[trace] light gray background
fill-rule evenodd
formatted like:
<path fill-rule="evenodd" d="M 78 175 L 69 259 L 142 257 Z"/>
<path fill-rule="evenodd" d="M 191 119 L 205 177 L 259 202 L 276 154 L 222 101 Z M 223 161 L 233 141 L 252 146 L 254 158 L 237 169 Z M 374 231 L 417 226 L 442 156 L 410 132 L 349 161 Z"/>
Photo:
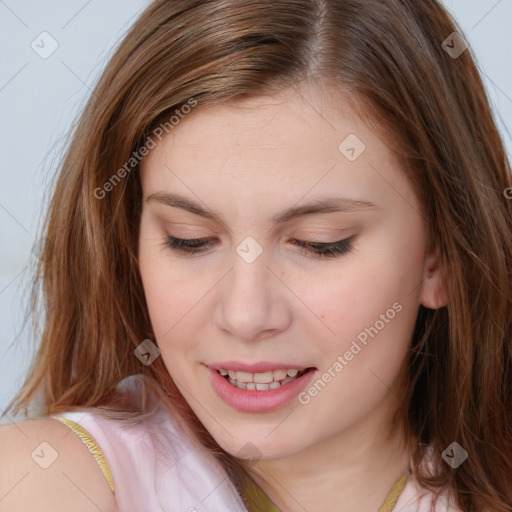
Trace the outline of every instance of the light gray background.
<path fill-rule="evenodd" d="M 29 280 L 28 267 L 35 257 L 32 250 L 37 238 L 41 215 L 47 198 L 46 191 L 54 173 L 65 138 L 73 120 L 83 105 L 108 58 L 112 48 L 147 4 L 149 0 L 0 0 L 0 134 L 1 156 L 0 217 L 1 248 L 0 257 L 0 408 L 1 412 L 21 384 L 29 363 L 32 346 L 29 328 L 23 326 Z M 476 56 L 510 156 L 512 150 L 512 61 L 510 57 L 512 45 L 512 2 L 508 0 L 446 0 L 445 4 L 458 21 Z M 30 47 L 32 42 L 45 30 L 58 42 L 58 49 L 45 60 Z"/>

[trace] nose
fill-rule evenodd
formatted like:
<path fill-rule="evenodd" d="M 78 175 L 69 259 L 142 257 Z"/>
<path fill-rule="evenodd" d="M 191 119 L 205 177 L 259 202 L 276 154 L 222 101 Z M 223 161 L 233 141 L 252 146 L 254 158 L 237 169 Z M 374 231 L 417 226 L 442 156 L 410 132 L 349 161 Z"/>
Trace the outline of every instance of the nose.
<path fill-rule="evenodd" d="M 228 333 L 233 337 L 242 341 L 254 341 L 271 337 L 286 329 L 290 322 L 291 315 L 286 301 L 290 294 L 275 270 L 269 266 L 268 251 L 263 251 L 261 255 L 250 263 L 236 253 L 233 262 L 233 267 L 223 280 L 219 289 L 219 296 L 215 313 L 215 323 L 218 328 Z"/>

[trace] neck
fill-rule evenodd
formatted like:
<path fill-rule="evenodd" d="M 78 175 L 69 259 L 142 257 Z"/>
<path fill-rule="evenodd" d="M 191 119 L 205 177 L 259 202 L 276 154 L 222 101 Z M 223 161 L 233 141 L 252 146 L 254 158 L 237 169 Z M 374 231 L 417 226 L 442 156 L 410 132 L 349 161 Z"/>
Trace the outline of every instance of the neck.
<path fill-rule="evenodd" d="M 383 426 L 389 424 L 390 416 L 385 417 L 386 421 L 375 421 L 392 405 L 396 406 L 396 397 L 388 396 L 377 408 L 346 430 L 312 445 L 286 458 L 275 460 L 261 460 L 248 469 L 249 474 L 281 512 L 291 512 L 301 510 L 312 512 L 351 512 L 355 510 L 379 510 L 395 482 L 409 465 L 410 452 L 405 442 L 405 437 L 399 429 L 391 431 Z"/>

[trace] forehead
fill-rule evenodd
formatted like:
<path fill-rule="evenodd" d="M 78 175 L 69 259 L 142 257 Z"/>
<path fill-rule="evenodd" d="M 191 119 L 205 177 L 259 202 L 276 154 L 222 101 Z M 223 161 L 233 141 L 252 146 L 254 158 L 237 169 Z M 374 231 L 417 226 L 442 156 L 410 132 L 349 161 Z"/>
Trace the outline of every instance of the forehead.
<path fill-rule="evenodd" d="M 141 177 L 146 196 L 162 190 L 181 193 L 201 200 L 214 210 L 221 211 L 232 205 L 238 213 L 257 207 L 275 211 L 286 205 L 337 193 L 341 196 L 364 199 L 378 203 L 395 190 L 400 190 L 407 186 L 395 155 L 357 114 L 342 95 L 327 94 L 325 89 L 309 86 L 298 88 L 288 88 L 275 95 L 255 97 L 205 108 L 189 114 L 151 151 L 141 164 Z"/>
<path fill-rule="evenodd" d="M 179 146 L 180 152 L 192 151 L 199 146 L 210 150 L 209 156 L 216 153 L 234 153 L 240 150 L 246 153 L 252 151 L 288 149 L 297 153 L 307 153 L 311 146 L 318 145 L 322 138 L 326 146 L 331 147 L 345 130 L 362 131 L 367 129 L 344 97 L 333 90 L 305 83 L 299 87 L 287 88 L 273 95 L 265 95 L 241 99 L 218 105 L 205 107 L 198 111 L 193 110 L 176 125 L 166 138 L 167 145 Z M 275 157 L 276 151 L 267 155 L 271 161 Z M 303 139 L 308 139 L 310 144 L 303 146 Z M 326 134 L 331 135 L 326 139 Z"/>

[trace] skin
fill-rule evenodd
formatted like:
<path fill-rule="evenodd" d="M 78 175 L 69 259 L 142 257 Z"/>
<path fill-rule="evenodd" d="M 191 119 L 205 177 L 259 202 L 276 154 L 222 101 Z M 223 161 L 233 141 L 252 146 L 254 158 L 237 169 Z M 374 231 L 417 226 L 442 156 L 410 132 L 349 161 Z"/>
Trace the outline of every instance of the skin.
<path fill-rule="evenodd" d="M 139 243 L 140 270 L 154 333 L 166 368 L 200 420 L 222 448 L 236 457 L 250 441 L 256 448 L 256 462 L 249 467 L 254 479 L 281 510 L 334 511 L 377 510 L 409 461 L 403 433 L 389 427 L 390 417 L 399 404 L 398 388 L 419 305 L 435 308 L 446 304 L 438 254 L 426 252 L 426 232 L 419 203 L 395 156 L 339 95 L 335 101 L 316 85 L 304 83 L 274 96 L 253 98 L 192 113 L 161 141 L 142 162 L 143 207 Z M 224 360 L 285 362 L 318 369 L 313 383 L 345 353 L 362 330 L 373 325 L 398 301 L 402 308 L 306 406 L 295 399 L 276 411 L 261 413 L 242 413 L 229 407 L 212 389 L 206 364 Z M 374 202 L 378 209 L 306 215 L 274 227 L 269 218 L 285 208 L 333 195 Z M 224 221 L 209 220 L 176 207 L 167 206 L 147 197 L 162 191 L 181 194 L 216 212 Z M 333 259 L 319 259 L 289 240 L 332 242 L 356 235 L 351 251 Z M 166 233 L 179 238 L 215 238 L 204 254 L 190 257 L 165 246 Z M 236 247 L 249 235 L 263 247 L 263 253 L 250 265 L 237 254 Z M 355 134 L 367 147 L 355 161 L 349 161 L 337 147 L 350 134 Z"/>

